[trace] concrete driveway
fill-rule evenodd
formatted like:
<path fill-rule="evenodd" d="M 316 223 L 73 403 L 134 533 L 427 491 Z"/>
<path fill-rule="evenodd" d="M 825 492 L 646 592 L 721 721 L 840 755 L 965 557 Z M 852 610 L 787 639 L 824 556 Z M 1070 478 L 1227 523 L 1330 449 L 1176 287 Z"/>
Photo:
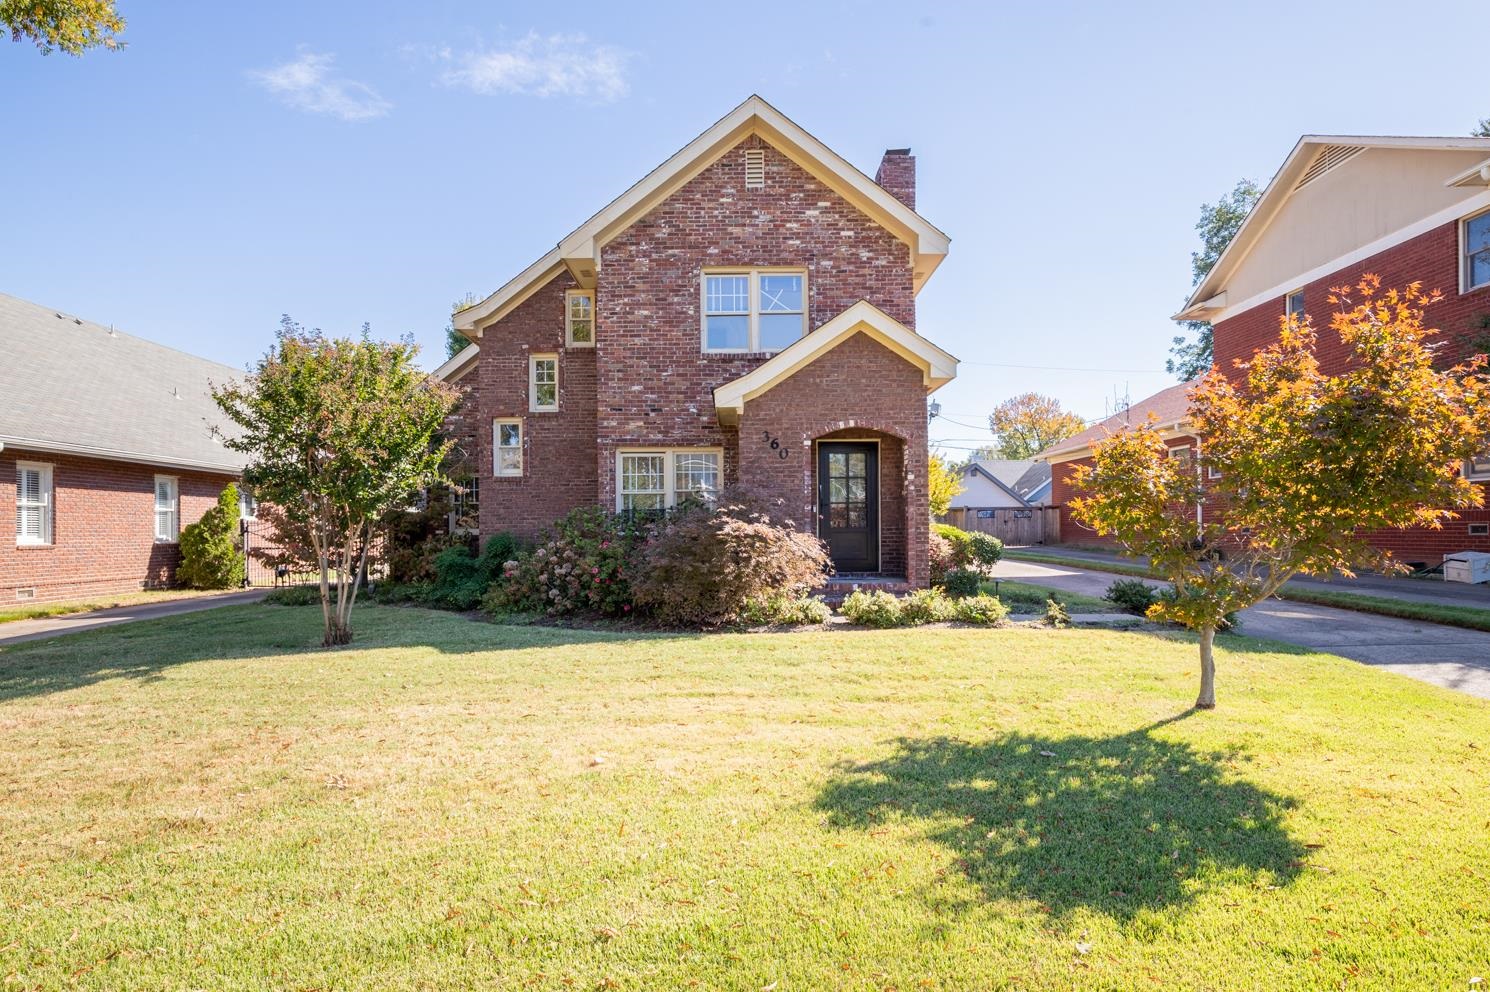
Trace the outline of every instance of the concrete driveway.
<path fill-rule="evenodd" d="M 259 601 L 267 594 L 267 590 L 257 589 L 157 603 L 145 604 L 32 620 L 16 621 L 0 625 L 0 647 L 12 644 L 75 633 L 142 620 L 146 620 Z"/>
<path fill-rule="evenodd" d="M 1247 636 L 1277 640 L 1343 657 L 1490 700 L 1490 633 L 1308 604 L 1270 600 L 1242 612 L 1243 631 Z M 997 578 L 1032 582 L 1065 591 L 1100 597 L 1112 582 L 1125 576 L 1070 567 L 1008 560 L 998 563 L 994 573 Z"/>

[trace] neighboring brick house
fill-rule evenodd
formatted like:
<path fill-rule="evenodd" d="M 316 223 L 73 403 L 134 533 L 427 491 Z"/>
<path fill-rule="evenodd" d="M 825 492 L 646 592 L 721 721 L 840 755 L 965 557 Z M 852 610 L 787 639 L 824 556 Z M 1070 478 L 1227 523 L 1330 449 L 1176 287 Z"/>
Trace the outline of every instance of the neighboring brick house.
<path fill-rule="evenodd" d="M 210 424 L 218 421 L 208 386 L 240 374 L 231 368 L 198 358 L 0 293 L 0 336 L 5 360 L 0 361 L 0 498 L 16 510 L 0 517 L 0 603 L 53 600 L 171 585 L 179 558 L 180 529 L 198 519 L 240 473 L 242 460 L 211 436 Z"/>
<path fill-rule="evenodd" d="M 1309 314 L 1318 330 L 1320 363 L 1326 372 L 1339 372 L 1348 360 L 1348 351 L 1329 326 L 1331 288 L 1356 284 L 1367 273 L 1377 274 L 1388 289 L 1419 281 L 1426 290 L 1442 290 L 1443 300 L 1427 310 L 1428 323 L 1441 331 L 1442 357 L 1446 364 L 1490 348 L 1490 138 L 1309 136 L 1299 140 L 1220 259 L 1176 319 L 1212 322 L 1216 367 L 1228 373 L 1278 336 L 1280 318 L 1293 311 Z M 1370 542 L 1406 561 L 1437 564 L 1445 554 L 1462 550 L 1490 551 L 1490 510 L 1465 511 L 1438 530 L 1411 528 L 1372 533 Z M 1173 387 L 1134 407 L 1161 406 L 1165 424 L 1184 420 L 1184 387 Z M 1070 443 L 1046 453 L 1056 467 L 1055 501 L 1069 500 Z M 1472 480 L 1490 483 L 1490 460 L 1474 459 L 1462 468 Z M 1063 540 L 1086 540 L 1088 536 L 1063 531 Z M 1171 443 L 1181 443 L 1182 422 Z"/>
<path fill-rule="evenodd" d="M 465 423 L 479 426 L 467 439 L 480 475 L 480 531 L 530 537 L 574 507 L 597 504 L 622 511 L 664 509 L 683 496 L 737 482 L 769 498 L 787 518 L 825 538 L 840 573 L 873 574 L 921 587 L 927 582 L 927 394 L 956 376 L 957 360 L 915 332 L 915 297 L 947 251 L 948 238 L 915 212 L 915 161 L 906 148 L 888 151 L 873 181 L 758 97 L 750 98 L 562 240 L 557 247 L 486 299 L 455 314 L 455 328 L 477 343 L 440 370 L 467 390 Z"/>

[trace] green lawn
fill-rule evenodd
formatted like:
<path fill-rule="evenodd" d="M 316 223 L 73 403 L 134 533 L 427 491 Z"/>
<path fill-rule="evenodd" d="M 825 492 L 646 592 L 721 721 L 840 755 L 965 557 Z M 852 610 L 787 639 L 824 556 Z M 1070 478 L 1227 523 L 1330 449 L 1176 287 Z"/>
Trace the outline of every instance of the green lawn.
<path fill-rule="evenodd" d="M 1188 714 L 1198 663 L 1184 634 L 1040 629 L 938 629 L 675 636 L 503 627 L 415 609 L 359 608 L 357 645 L 322 653 L 317 609 L 241 606 L 0 650 L 0 989 L 328 989 L 1129 990 L 1468 989 L 1471 976 L 1490 976 L 1490 704 L 1334 658 L 1222 638 L 1218 712 Z"/>
<path fill-rule="evenodd" d="M 997 584 L 991 581 L 982 584 L 982 591 L 990 595 L 997 595 L 1013 614 L 1044 614 L 1049 599 L 1053 594 L 1065 605 L 1070 613 L 1113 613 L 1120 612 L 1118 608 L 1104 599 L 1050 588 L 1031 583 L 1000 579 Z"/>
<path fill-rule="evenodd" d="M 225 590 L 146 590 L 136 592 L 97 596 L 72 600 L 0 607 L 0 623 L 60 616 L 124 606 L 132 606 L 150 604 L 222 594 Z"/>

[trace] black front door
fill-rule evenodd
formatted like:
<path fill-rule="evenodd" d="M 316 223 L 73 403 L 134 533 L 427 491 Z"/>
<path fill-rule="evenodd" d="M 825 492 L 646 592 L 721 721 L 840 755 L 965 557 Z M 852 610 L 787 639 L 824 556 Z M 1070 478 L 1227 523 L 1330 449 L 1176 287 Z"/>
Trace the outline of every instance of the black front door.
<path fill-rule="evenodd" d="M 879 569 L 878 468 L 878 446 L 872 443 L 852 442 L 822 442 L 818 444 L 819 536 L 827 544 L 836 572 L 873 572 Z"/>

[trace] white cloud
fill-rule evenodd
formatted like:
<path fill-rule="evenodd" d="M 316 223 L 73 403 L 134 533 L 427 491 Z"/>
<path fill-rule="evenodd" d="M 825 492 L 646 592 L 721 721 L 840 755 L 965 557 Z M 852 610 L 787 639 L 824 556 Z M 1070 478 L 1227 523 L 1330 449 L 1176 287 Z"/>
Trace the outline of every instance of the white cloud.
<path fill-rule="evenodd" d="M 627 94 L 630 88 L 625 74 L 628 54 L 612 46 L 593 43 L 583 34 L 555 34 L 547 36 L 530 33 L 526 37 L 503 48 L 480 48 L 459 54 L 444 52 L 443 57 L 458 64 L 443 75 L 445 84 L 462 86 L 482 94 L 501 92 L 546 97 L 561 96 L 600 102 L 614 102 Z"/>
<path fill-rule="evenodd" d="M 346 121 L 362 121 L 384 116 L 392 106 L 367 84 L 336 76 L 333 71 L 334 54 L 302 51 L 296 59 L 270 68 L 252 71 L 250 75 L 261 87 L 278 97 L 289 106 L 307 112 L 334 116 Z"/>

